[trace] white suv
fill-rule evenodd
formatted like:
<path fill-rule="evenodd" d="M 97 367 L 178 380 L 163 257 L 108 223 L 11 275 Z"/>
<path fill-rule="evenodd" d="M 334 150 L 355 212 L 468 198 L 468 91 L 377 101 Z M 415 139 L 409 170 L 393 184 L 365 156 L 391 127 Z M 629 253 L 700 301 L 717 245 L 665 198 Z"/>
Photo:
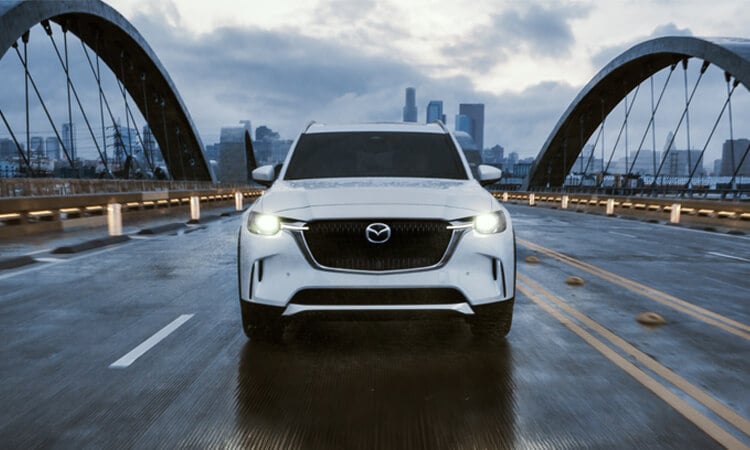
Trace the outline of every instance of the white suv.
<path fill-rule="evenodd" d="M 475 180 L 453 135 L 441 124 L 391 124 L 325 125 L 312 123 L 295 141 L 278 175 L 273 165 L 254 169 L 253 180 L 271 187 L 244 213 L 238 241 L 238 275 L 243 328 L 249 338 L 279 339 L 289 318 L 316 315 L 327 317 L 343 314 L 368 317 L 399 317 L 406 313 L 422 317 L 431 313 L 464 316 L 477 336 L 492 337 L 505 336 L 511 328 L 515 289 L 515 246 L 512 222 L 506 210 L 480 185 L 497 181 L 502 173 L 495 167 L 480 165 Z"/>

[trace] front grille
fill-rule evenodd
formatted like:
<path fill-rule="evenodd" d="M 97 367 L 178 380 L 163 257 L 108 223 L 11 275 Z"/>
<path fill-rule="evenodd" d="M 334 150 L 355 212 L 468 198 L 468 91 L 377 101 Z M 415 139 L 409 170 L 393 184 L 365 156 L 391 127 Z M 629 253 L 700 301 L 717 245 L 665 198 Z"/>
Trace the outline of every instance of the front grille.
<path fill-rule="evenodd" d="M 429 288 L 371 289 L 339 288 L 337 289 L 305 289 L 295 294 L 290 303 L 307 305 L 433 305 L 463 303 L 467 301 L 463 294 L 454 288 Z"/>
<path fill-rule="evenodd" d="M 350 220 L 316 221 L 306 224 L 310 228 L 303 233 L 313 259 L 320 265 L 331 268 L 370 271 L 405 270 L 434 266 L 439 263 L 446 252 L 453 232 L 447 228 L 447 222 L 432 220 L 373 220 Z M 383 223 L 391 227 L 391 237 L 387 242 L 379 244 L 370 243 L 366 236 L 366 227 L 374 223 Z"/>

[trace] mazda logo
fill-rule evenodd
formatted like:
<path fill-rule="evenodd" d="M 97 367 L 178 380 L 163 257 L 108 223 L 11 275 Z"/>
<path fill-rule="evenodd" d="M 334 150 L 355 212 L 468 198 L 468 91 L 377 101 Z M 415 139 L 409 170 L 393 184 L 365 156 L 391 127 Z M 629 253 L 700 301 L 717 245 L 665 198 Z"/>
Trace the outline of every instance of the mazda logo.
<path fill-rule="evenodd" d="M 386 242 L 390 239 L 391 235 L 391 228 L 387 224 L 381 223 L 372 223 L 367 226 L 365 230 L 365 234 L 367 239 L 370 243 L 377 244 L 382 244 Z"/>

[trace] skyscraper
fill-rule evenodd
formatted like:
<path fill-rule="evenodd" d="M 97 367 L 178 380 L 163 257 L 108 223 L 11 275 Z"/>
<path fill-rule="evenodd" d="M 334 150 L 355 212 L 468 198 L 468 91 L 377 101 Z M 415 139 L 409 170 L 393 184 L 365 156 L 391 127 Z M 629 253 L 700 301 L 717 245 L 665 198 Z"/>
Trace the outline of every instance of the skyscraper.
<path fill-rule="evenodd" d="M 725 141 L 722 148 L 722 155 L 721 176 L 733 176 L 741 161 L 742 165 L 736 174 L 745 176 L 750 175 L 750 156 L 745 156 L 744 162 L 742 159 L 750 144 L 750 140 L 746 139 L 735 139 L 734 141 L 730 140 Z"/>
<path fill-rule="evenodd" d="M 472 118 L 466 115 L 462 114 L 457 114 L 455 117 L 455 131 L 462 131 L 467 133 L 474 140 L 472 133 L 473 127 L 473 122 Z"/>
<path fill-rule="evenodd" d="M 445 123 L 446 119 L 443 113 L 443 101 L 439 100 L 431 100 L 428 104 L 426 112 L 426 123 L 431 123 L 435 122 L 439 120 Z"/>
<path fill-rule="evenodd" d="M 417 117 L 418 115 L 416 103 L 416 95 L 415 88 L 411 87 L 407 87 L 405 93 L 405 105 L 403 109 L 403 122 L 417 122 Z"/>
<path fill-rule="evenodd" d="M 244 183 L 248 181 L 248 172 L 246 148 L 247 144 L 246 140 L 248 133 L 247 127 L 244 126 L 240 127 L 222 127 L 220 131 L 219 158 L 220 181 L 225 182 Z"/>
<path fill-rule="evenodd" d="M 459 115 L 468 116 L 471 120 L 471 130 L 465 130 L 471 135 L 479 149 L 484 149 L 484 143 L 483 137 L 484 131 L 484 104 L 459 104 Z"/>
<path fill-rule="evenodd" d="M 63 123 L 62 128 L 62 142 L 65 149 L 72 160 L 75 161 L 77 157 L 76 146 L 76 141 L 75 124 Z"/>
<path fill-rule="evenodd" d="M 46 148 L 46 155 L 49 160 L 54 161 L 61 159 L 61 154 L 59 142 L 56 137 L 52 136 L 46 138 L 45 144 Z"/>

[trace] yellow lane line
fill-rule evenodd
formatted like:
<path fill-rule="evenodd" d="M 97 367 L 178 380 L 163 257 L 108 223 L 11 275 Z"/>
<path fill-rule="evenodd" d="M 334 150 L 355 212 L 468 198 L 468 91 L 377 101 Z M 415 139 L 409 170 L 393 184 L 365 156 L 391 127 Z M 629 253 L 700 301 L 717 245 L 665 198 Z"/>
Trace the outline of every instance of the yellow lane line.
<path fill-rule="evenodd" d="M 584 262 L 531 242 L 518 238 L 517 242 L 526 247 L 578 268 L 657 302 L 672 308 L 745 339 L 750 340 L 750 326 L 665 293 Z"/>
<path fill-rule="evenodd" d="M 621 369 L 672 407 L 680 414 L 699 428 L 724 447 L 734 449 L 750 449 L 730 433 L 679 397 L 652 377 L 627 360 L 591 334 L 523 285 L 518 285 L 518 289 L 546 312 L 552 316 Z"/>
<path fill-rule="evenodd" d="M 607 340 L 661 377 L 668 381 L 738 429 L 750 435 L 750 421 L 691 383 L 639 350 L 629 343 L 579 311 L 563 300 L 553 294 L 537 283 L 522 275 L 517 273 L 518 279 L 559 307 L 586 326 L 595 331 Z"/>

